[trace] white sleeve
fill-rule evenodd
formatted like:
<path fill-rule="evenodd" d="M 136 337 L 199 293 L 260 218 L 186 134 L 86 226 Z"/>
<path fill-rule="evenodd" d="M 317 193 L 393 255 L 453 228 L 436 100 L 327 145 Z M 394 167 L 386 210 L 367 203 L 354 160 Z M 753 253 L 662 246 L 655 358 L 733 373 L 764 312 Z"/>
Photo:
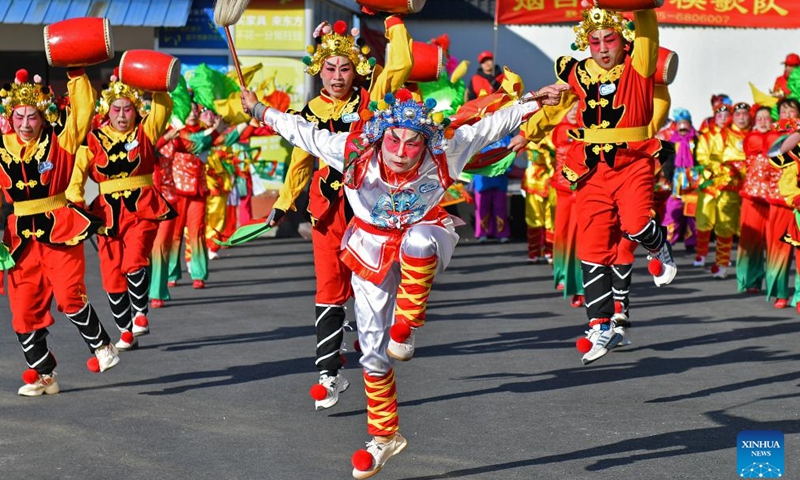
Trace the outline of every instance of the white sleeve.
<path fill-rule="evenodd" d="M 289 142 L 314 156 L 323 160 L 334 169 L 341 172 L 344 167 L 345 146 L 349 133 L 333 133 L 327 130 L 317 128 L 315 124 L 308 121 L 297 115 L 284 113 L 270 107 L 265 111 L 262 121 L 268 125 Z"/>
<path fill-rule="evenodd" d="M 506 108 L 501 109 L 471 125 L 464 125 L 455 130 L 455 135 L 448 141 L 448 148 L 446 152 L 451 176 L 455 178 L 461 173 L 469 159 L 485 147 L 501 139 L 516 130 L 528 116 L 541 108 L 536 100 L 522 104 L 518 103 Z"/>

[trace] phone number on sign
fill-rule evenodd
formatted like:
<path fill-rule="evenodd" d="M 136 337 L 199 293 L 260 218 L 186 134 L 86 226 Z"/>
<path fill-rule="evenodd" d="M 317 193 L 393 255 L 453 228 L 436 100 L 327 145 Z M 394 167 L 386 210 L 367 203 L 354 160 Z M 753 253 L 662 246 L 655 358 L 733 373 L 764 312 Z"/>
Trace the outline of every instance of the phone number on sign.
<path fill-rule="evenodd" d="M 704 24 L 723 25 L 728 24 L 731 18 L 729 15 L 722 15 L 694 13 L 678 13 L 670 15 L 666 15 L 659 20 L 669 22 Z"/>

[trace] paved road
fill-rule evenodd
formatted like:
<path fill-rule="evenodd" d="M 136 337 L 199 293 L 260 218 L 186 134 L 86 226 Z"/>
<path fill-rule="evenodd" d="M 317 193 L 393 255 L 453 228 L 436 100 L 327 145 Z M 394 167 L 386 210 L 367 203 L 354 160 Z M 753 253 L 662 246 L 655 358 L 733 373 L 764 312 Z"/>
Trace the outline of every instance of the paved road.
<path fill-rule="evenodd" d="M 480 245 L 466 242 L 459 246 L 450 269 L 437 279 L 431 299 L 428 325 L 420 332 L 415 360 L 397 367 L 402 432 L 410 445 L 375 478 L 390 480 L 481 479 L 724 479 L 736 476 L 736 435 L 742 430 L 782 430 L 786 436 L 786 478 L 798 478 L 800 321 L 795 310 L 775 310 L 760 297 L 735 294 L 735 280 L 711 281 L 709 273 L 684 266 L 672 287 L 657 290 L 646 275 L 644 259 L 638 259 L 633 296 L 634 344 L 584 368 L 573 342 L 583 333 L 584 315 L 553 291 L 549 267 L 526 265 L 522 243 Z M 310 244 L 298 239 L 259 239 L 213 260 L 208 288 L 197 292 L 185 283 L 174 289 L 174 300 L 150 316 L 154 333 L 142 339 L 142 349 L 124 354 L 121 365 L 103 374 L 89 374 L 84 365 L 89 355 L 73 326 L 61 315 L 52 329 L 51 346 L 59 360 L 60 395 L 41 398 L 17 397 L 24 361 L 8 321 L 0 342 L 0 476 L 3 480 L 70 479 L 350 479 L 350 455 L 366 441 L 364 397 L 355 353 L 349 353 L 346 374 L 354 385 L 331 411 L 315 412 L 308 391 L 313 382 L 313 273 Z M 89 246 L 89 291 L 107 327 L 114 327 L 100 286 L 97 263 Z M 1 297 L 0 309 L 8 319 L 7 298 Z M 679 264 L 690 265 L 690 257 L 682 256 Z"/>

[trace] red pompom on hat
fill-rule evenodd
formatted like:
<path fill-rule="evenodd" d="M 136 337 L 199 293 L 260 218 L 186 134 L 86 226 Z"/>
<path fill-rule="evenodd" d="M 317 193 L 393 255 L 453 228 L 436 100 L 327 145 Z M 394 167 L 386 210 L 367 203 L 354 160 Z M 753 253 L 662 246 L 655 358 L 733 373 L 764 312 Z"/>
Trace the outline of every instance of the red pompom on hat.
<path fill-rule="evenodd" d="M 131 344 L 133 343 L 135 337 L 134 336 L 131 331 L 125 331 L 121 333 L 120 338 L 122 341 Z"/>
<path fill-rule="evenodd" d="M 411 328 L 405 321 L 401 321 L 394 324 L 390 329 L 390 335 L 391 339 L 398 343 L 403 343 L 410 337 L 411 333 Z"/>
<path fill-rule="evenodd" d="M 19 69 L 15 74 L 15 82 L 19 84 L 23 83 L 27 83 L 29 79 L 29 72 L 25 69 Z"/>
<path fill-rule="evenodd" d="M 585 337 L 580 337 L 576 342 L 576 347 L 579 352 L 584 354 L 590 351 L 592 347 L 592 343 L 589 339 Z"/>
<path fill-rule="evenodd" d="M 395 95 L 396 99 L 401 102 L 405 102 L 412 99 L 412 95 L 410 91 L 407 89 L 403 88 L 403 89 L 398 90 Z"/>
<path fill-rule="evenodd" d="M 321 401 L 325 399 L 328 395 L 328 391 L 323 385 L 319 384 L 314 384 L 310 389 L 309 393 L 312 398 L 317 401 Z"/>
<path fill-rule="evenodd" d="M 374 458 L 368 451 L 364 449 L 362 449 L 355 451 L 351 459 L 351 463 L 356 470 L 363 471 L 368 471 L 372 469 L 374 464 Z"/>
<path fill-rule="evenodd" d="M 27 384 L 33 384 L 37 382 L 39 378 L 39 373 L 35 369 L 29 368 L 23 372 L 22 377 L 23 382 Z"/>
<path fill-rule="evenodd" d="M 648 272 L 654 276 L 658 276 L 662 274 L 664 269 L 662 263 L 657 259 L 651 259 L 648 264 Z"/>
<path fill-rule="evenodd" d="M 339 20 L 334 23 L 333 28 L 333 29 L 335 33 L 341 35 L 345 35 L 347 30 L 347 25 L 344 21 L 340 20 Z"/>
<path fill-rule="evenodd" d="M 92 357 L 87 360 L 86 365 L 88 370 L 94 373 L 99 373 L 100 371 L 99 361 L 97 357 Z"/>

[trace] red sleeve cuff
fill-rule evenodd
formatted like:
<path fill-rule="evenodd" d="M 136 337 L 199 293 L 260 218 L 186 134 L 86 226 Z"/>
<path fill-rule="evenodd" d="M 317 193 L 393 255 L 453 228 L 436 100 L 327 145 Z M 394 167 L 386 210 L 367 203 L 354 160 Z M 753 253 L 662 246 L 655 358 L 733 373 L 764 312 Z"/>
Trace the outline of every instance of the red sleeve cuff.
<path fill-rule="evenodd" d="M 397 15 L 392 15 L 388 17 L 387 17 L 385 21 L 385 28 L 387 31 L 392 27 L 398 25 L 403 25 L 403 21 L 401 16 Z"/>

